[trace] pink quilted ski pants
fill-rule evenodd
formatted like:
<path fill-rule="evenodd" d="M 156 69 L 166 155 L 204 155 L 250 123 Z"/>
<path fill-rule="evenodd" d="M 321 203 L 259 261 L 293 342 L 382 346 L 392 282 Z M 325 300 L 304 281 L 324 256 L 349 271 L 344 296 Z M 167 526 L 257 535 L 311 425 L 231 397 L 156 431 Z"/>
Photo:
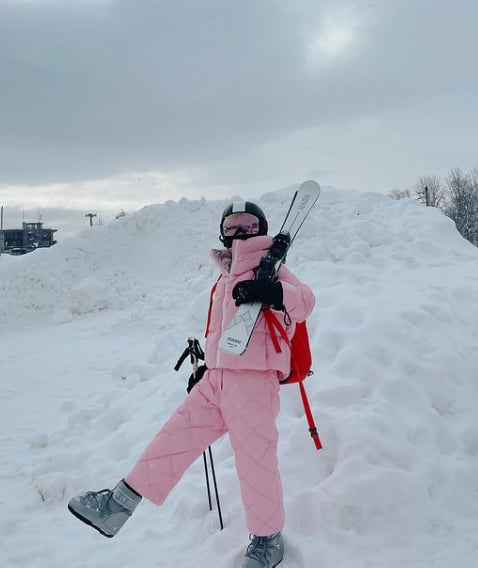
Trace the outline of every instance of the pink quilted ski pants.
<path fill-rule="evenodd" d="M 162 503 L 187 469 L 211 443 L 228 431 L 234 453 L 249 533 L 259 536 L 267 536 L 283 529 L 284 521 L 283 497 L 277 457 L 278 433 L 275 422 L 279 409 L 279 385 L 276 372 L 270 371 L 254 371 L 213 369 L 207 371 L 201 381 L 155 436 L 125 479 L 128 484 L 141 495 L 158 505 Z"/>

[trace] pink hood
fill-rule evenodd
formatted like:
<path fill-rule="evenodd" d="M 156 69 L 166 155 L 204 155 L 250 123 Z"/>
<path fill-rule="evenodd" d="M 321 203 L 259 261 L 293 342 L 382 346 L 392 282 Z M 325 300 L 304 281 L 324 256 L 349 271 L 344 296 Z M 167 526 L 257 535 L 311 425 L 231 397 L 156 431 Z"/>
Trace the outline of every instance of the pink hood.
<path fill-rule="evenodd" d="M 242 356 L 233 356 L 218 350 L 218 344 L 222 333 L 234 316 L 237 310 L 232 295 L 232 290 L 237 282 L 254 278 L 254 270 L 259 264 L 261 258 L 266 255 L 272 243 L 272 236 L 260 236 L 249 239 L 233 241 L 232 249 L 212 250 L 211 255 L 221 269 L 221 275 L 212 298 L 208 333 L 205 350 L 207 368 L 219 368 L 248 370 L 273 370 L 278 372 L 279 381 L 290 373 L 290 354 L 287 344 L 280 338 L 282 353 L 277 353 L 269 336 L 264 317 L 260 316 L 247 350 Z M 283 302 L 292 320 L 292 324 L 286 328 L 288 336 L 292 337 L 295 327 L 295 322 L 302 321 L 308 317 L 316 303 L 312 290 L 306 285 L 300 282 L 283 264 L 279 270 L 279 279 L 283 286 Z M 276 312 L 278 319 L 283 322 L 283 313 Z"/>

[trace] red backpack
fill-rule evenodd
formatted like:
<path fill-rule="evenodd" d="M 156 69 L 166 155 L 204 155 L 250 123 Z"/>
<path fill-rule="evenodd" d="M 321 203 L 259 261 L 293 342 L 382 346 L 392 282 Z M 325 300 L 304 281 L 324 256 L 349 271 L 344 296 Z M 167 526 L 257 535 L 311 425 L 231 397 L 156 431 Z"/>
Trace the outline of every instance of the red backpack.
<path fill-rule="evenodd" d="M 297 322 L 292 339 L 289 339 L 283 326 L 270 308 L 266 308 L 263 312 L 274 347 L 278 353 L 282 351 L 278 338 L 278 334 L 282 337 L 289 347 L 291 354 L 291 371 L 288 377 L 282 380 L 280 384 L 298 383 L 303 404 L 311 436 L 317 449 L 321 449 L 322 445 L 319 437 L 303 382 L 305 378 L 313 374 L 311 370 L 312 360 L 307 326 L 305 321 Z"/>

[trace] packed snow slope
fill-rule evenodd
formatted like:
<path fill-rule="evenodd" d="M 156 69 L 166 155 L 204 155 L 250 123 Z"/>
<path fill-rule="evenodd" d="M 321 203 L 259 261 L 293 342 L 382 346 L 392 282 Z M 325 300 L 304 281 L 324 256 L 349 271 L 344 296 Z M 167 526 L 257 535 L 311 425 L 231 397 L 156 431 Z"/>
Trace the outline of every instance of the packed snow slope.
<path fill-rule="evenodd" d="M 280 453 L 287 512 L 285 568 L 476 568 L 478 561 L 478 250 L 460 237 L 449 219 L 412 201 L 394 201 L 380 195 L 326 190 L 289 255 L 287 265 L 316 291 L 318 303 L 309 323 L 315 373 L 306 384 L 325 449 L 317 453 L 309 436 L 296 384 L 281 388 Z M 248 540 L 231 451 L 227 436 L 213 445 L 225 530 L 219 531 L 217 514 L 208 510 L 202 459 L 192 466 L 161 508 L 144 501 L 119 535 L 110 541 L 76 520 L 65 508 L 70 497 L 81 491 L 109 487 L 127 473 L 146 444 L 183 398 L 189 371 L 187 362 L 178 374 L 172 370 L 190 335 L 202 337 L 210 287 L 217 274 L 208 250 L 217 244 L 218 218 L 227 201 L 182 201 L 150 206 L 106 226 L 95 227 L 52 248 L 21 257 L 0 256 L 0 567 L 5 568 L 101 568 L 239 567 Z M 278 231 L 292 192 L 280 191 L 257 198 L 270 219 L 271 235 Z"/>

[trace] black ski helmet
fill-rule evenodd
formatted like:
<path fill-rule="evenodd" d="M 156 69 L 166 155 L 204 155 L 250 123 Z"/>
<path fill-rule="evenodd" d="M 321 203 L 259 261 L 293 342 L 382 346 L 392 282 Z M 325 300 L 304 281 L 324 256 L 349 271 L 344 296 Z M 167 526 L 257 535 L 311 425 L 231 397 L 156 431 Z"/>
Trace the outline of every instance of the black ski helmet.
<path fill-rule="evenodd" d="M 226 248 L 230 248 L 234 239 L 236 238 L 241 239 L 246 239 L 252 236 L 267 235 L 268 229 L 268 222 L 262 209 L 255 203 L 249 201 L 233 202 L 225 208 L 222 214 L 220 225 L 220 236 L 219 238 Z M 242 235 L 235 237 L 226 237 L 223 233 L 223 225 L 225 218 L 234 213 L 243 213 L 246 212 L 252 214 L 258 218 L 259 222 L 259 230 L 257 234 L 253 235 Z"/>

